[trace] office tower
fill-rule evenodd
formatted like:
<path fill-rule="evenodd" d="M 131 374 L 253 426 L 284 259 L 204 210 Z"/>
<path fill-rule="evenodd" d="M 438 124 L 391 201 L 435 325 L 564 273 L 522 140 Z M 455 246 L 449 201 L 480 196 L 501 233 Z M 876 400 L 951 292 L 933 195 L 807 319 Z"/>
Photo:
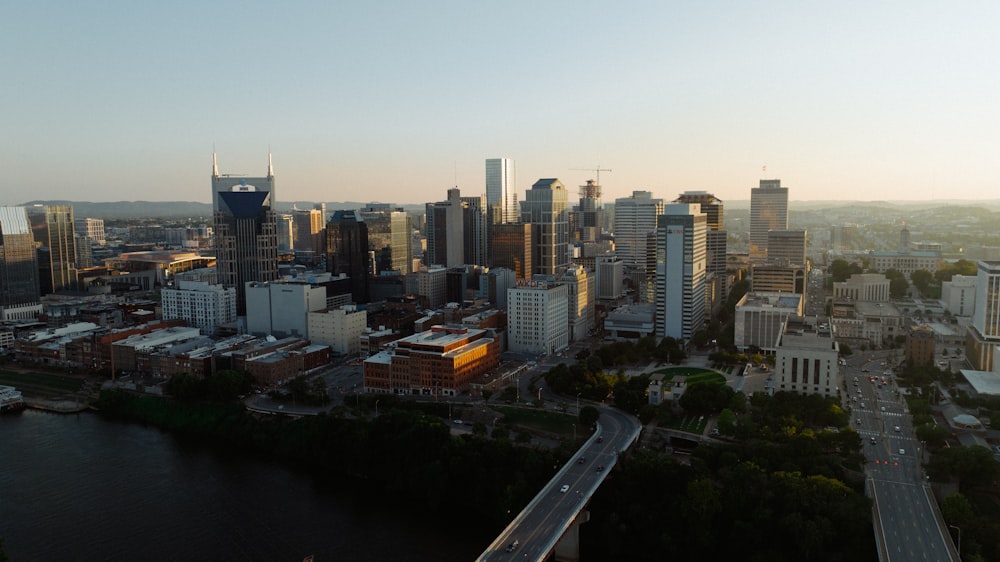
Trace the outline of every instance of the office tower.
<path fill-rule="evenodd" d="M 0 321 L 10 321 L 29 320 L 38 317 L 42 311 L 40 300 L 39 271 L 35 243 L 26 208 L 22 207 L 0 207 Z"/>
<path fill-rule="evenodd" d="M 269 192 L 248 184 L 242 184 L 229 191 L 215 193 L 220 205 L 214 214 L 214 220 L 218 281 L 225 287 L 235 287 L 237 294 L 237 315 L 246 316 L 246 283 L 276 280 L 278 275 L 277 254 L 277 222 Z"/>
<path fill-rule="evenodd" d="M 369 249 L 374 255 L 374 270 L 369 273 L 375 276 L 388 272 L 396 272 L 404 276 L 413 271 L 413 255 L 411 239 L 412 229 L 410 216 L 401 208 L 391 208 L 386 204 L 371 203 L 359 212 L 367 227 Z"/>
<path fill-rule="evenodd" d="M 293 221 L 293 239 L 292 248 L 297 252 L 313 252 L 317 254 L 323 253 L 324 223 L 323 211 L 318 208 L 305 210 L 294 209 L 292 213 Z"/>
<path fill-rule="evenodd" d="M 82 236 L 86 236 L 95 243 L 102 246 L 105 245 L 104 220 L 95 218 L 77 218 L 74 222 L 74 228 L 76 233 Z"/>
<path fill-rule="evenodd" d="M 463 263 L 473 265 L 488 265 L 488 238 L 489 228 L 486 197 L 482 196 L 460 197 L 463 205 L 463 232 L 464 236 L 463 257 Z"/>
<path fill-rule="evenodd" d="M 758 188 L 751 188 L 750 242 L 749 255 L 751 260 L 767 258 L 767 233 L 771 230 L 788 230 L 788 188 L 781 187 L 779 179 L 774 180 L 760 180 Z"/>
<path fill-rule="evenodd" d="M 78 233 L 74 233 L 75 243 L 77 254 L 77 261 L 76 266 L 78 270 L 93 267 L 93 260 L 92 243 L 91 239 Z"/>
<path fill-rule="evenodd" d="M 357 305 L 369 302 L 367 278 L 370 258 L 367 225 L 359 218 L 354 210 L 339 210 L 334 212 L 326 228 L 326 257 L 327 271 L 335 275 L 347 275 L 351 281 L 351 295 Z"/>
<path fill-rule="evenodd" d="M 221 193 L 230 192 L 240 186 L 250 185 L 255 187 L 257 191 L 265 191 L 269 193 L 270 205 L 272 210 L 276 209 L 277 200 L 275 186 L 275 180 L 270 152 L 268 155 L 268 167 L 266 177 L 247 177 L 240 174 L 220 174 L 215 153 L 213 151 L 213 167 L 212 180 L 213 202 L 213 212 L 219 211 L 221 207 Z"/>
<path fill-rule="evenodd" d="M 459 188 L 448 189 L 448 200 L 440 202 L 426 204 L 426 228 L 427 248 L 424 259 L 426 265 L 441 265 L 447 267 L 452 267 L 460 265 L 464 262 L 464 222 L 463 205 Z"/>
<path fill-rule="evenodd" d="M 491 224 L 491 241 L 492 255 L 490 263 L 491 267 L 499 267 L 506 268 L 514 272 L 517 280 L 530 280 L 532 276 L 532 250 L 531 225 L 521 223 Z"/>
<path fill-rule="evenodd" d="M 508 305 L 508 325 L 507 334 L 509 350 L 513 352 L 541 354 L 552 354 L 568 346 L 569 341 L 568 310 L 568 289 L 566 285 L 541 281 L 533 282 L 508 289 L 507 293 Z"/>
<path fill-rule="evenodd" d="M 706 216 L 697 204 L 671 204 L 664 207 L 664 214 L 657 218 L 655 300 L 656 312 L 655 316 L 656 334 L 688 342 L 702 326 L 705 319 L 705 305 L 706 241 L 707 223 Z"/>
<path fill-rule="evenodd" d="M 521 206 L 521 223 L 531 224 L 532 242 L 532 274 L 559 275 L 569 267 L 568 193 L 564 185 L 557 179 L 539 179 L 526 194 L 526 199 Z"/>
<path fill-rule="evenodd" d="M 632 197 L 618 198 L 615 202 L 615 212 L 614 229 L 616 253 L 621 258 L 626 269 L 633 268 L 641 268 L 645 266 L 647 250 L 647 234 L 655 231 L 657 227 L 657 217 L 663 213 L 663 199 L 653 199 L 651 191 L 633 191 Z"/>
<path fill-rule="evenodd" d="M 601 203 L 601 186 L 593 180 L 587 180 L 586 184 L 580 187 L 579 205 L 575 211 L 576 218 L 575 223 L 576 231 L 574 239 L 582 243 L 591 243 L 596 242 L 600 239 L 603 220 L 603 211 Z"/>
<path fill-rule="evenodd" d="M 619 257 L 613 254 L 609 254 L 596 257 L 596 282 L 597 286 L 596 299 L 601 300 L 614 300 L 624 296 L 624 289 L 623 280 L 624 276 L 623 263 Z"/>
<path fill-rule="evenodd" d="M 72 207 L 68 205 L 45 206 L 36 205 L 28 209 L 29 218 L 38 254 L 40 294 L 45 295 L 59 291 L 76 289 L 76 275 L 77 261 L 75 241 L 75 224 Z"/>
<path fill-rule="evenodd" d="M 294 249 L 294 217 L 290 214 L 281 214 L 276 217 L 277 226 L 278 252 L 289 252 Z"/>
<path fill-rule="evenodd" d="M 768 232 L 767 243 L 767 261 L 774 265 L 795 265 L 802 266 L 806 265 L 806 256 L 807 234 L 806 230 L 773 230 Z"/>
<path fill-rule="evenodd" d="M 687 191 L 679 195 L 674 203 L 699 204 L 701 211 L 706 214 L 707 231 L 706 238 L 706 311 L 710 315 L 711 311 L 721 305 L 728 293 L 728 284 L 726 255 L 727 251 L 727 233 L 724 227 L 724 211 L 723 202 L 712 194 L 704 191 Z"/>
<path fill-rule="evenodd" d="M 997 350 L 1000 345 L 1000 261 L 980 261 L 977 265 L 976 294 L 974 309 L 966 340 L 966 357 L 975 370 L 1000 372 L 1000 354 Z"/>
<path fill-rule="evenodd" d="M 570 342 L 580 341 L 587 337 L 593 332 L 595 323 L 595 299 L 596 289 L 594 275 L 581 266 L 576 266 L 568 269 L 557 281 L 567 286 L 568 338 Z"/>
<path fill-rule="evenodd" d="M 486 159 L 486 193 L 487 205 L 489 209 L 499 208 L 498 216 L 501 223 L 511 223 L 518 222 L 520 215 L 518 205 L 515 166 L 514 160 L 506 158 Z"/>

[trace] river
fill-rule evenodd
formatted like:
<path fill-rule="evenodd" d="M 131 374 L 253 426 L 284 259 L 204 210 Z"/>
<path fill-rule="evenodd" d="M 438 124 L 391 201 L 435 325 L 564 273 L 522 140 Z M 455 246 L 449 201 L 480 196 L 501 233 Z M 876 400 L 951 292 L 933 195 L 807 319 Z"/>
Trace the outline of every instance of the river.
<path fill-rule="evenodd" d="M 391 508 L 378 508 L 333 481 L 318 487 L 311 477 L 275 464 L 179 438 L 154 428 L 109 422 L 93 414 L 61 415 L 28 410 L 20 414 L 0 416 L 0 536 L 5 537 L 4 549 L 13 562 L 67 560 L 186 560 L 299 561 L 311 554 L 316 562 L 392 561 L 467 561 L 475 558 L 489 543 L 457 530 L 453 521 L 409 516 Z"/>

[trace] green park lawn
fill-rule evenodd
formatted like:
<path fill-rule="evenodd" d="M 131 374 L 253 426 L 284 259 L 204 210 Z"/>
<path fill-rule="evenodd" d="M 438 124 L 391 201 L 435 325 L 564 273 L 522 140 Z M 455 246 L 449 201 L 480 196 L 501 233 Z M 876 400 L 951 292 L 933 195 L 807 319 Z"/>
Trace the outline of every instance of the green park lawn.
<path fill-rule="evenodd" d="M 493 408 L 504 415 L 504 420 L 508 425 L 515 426 L 563 435 L 573 435 L 573 424 L 577 422 L 577 416 L 535 409 L 498 406 Z"/>
<path fill-rule="evenodd" d="M 41 398 L 53 398 L 78 392 L 82 387 L 84 383 L 82 379 L 48 373 L 10 371 L 0 369 L 0 384 L 15 387 L 26 396 Z"/>

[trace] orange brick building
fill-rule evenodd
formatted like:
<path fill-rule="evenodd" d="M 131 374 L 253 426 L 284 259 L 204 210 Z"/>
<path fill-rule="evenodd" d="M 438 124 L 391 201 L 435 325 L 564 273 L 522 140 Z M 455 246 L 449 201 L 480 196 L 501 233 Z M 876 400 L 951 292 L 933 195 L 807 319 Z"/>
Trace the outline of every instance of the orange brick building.
<path fill-rule="evenodd" d="M 474 379 L 496 368 L 500 362 L 500 340 L 489 330 L 450 326 L 435 326 L 429 330 L 396 341 L 388 350 L 377 353 L 364 362 L 364 385 L 367 392 L 431 396 L 455 396 L 467 390 Z"/>

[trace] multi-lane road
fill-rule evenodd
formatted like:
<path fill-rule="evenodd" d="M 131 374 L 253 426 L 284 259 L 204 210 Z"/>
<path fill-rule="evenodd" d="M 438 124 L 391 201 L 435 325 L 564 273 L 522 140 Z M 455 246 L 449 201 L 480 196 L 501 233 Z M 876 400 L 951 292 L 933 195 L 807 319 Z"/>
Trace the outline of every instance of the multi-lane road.
<path fill-rule="evenodd" d="M 879 358 L 867 355 L 852 361 L 844 370 L 851 400 L 853 424 L 862 438 L 865 456 L 868 493 L 874 502 L 876 540 L 882 562 L 927 561 L 949 561 L 955 559 L 950 539 L 942 530 L 943 524 L 936 514 L 936 505 L 922 470 L 923 445 L 915 438 L 910 415 L 899 398 L 892 376 L 883 374 L 887 369 Z"/>
<path fill-rule="evenodd" d="M 636 418 L 612 408 L 601 407 L 598 431 L 593 434 L 585 444 L 488 547 L 477 560 L 482 561 L 507 560 L 521 560 L 542 561 L 549 555 L 617 461 L 618 453 L 627 449 L 639 436 L 640 424 Z"/>

